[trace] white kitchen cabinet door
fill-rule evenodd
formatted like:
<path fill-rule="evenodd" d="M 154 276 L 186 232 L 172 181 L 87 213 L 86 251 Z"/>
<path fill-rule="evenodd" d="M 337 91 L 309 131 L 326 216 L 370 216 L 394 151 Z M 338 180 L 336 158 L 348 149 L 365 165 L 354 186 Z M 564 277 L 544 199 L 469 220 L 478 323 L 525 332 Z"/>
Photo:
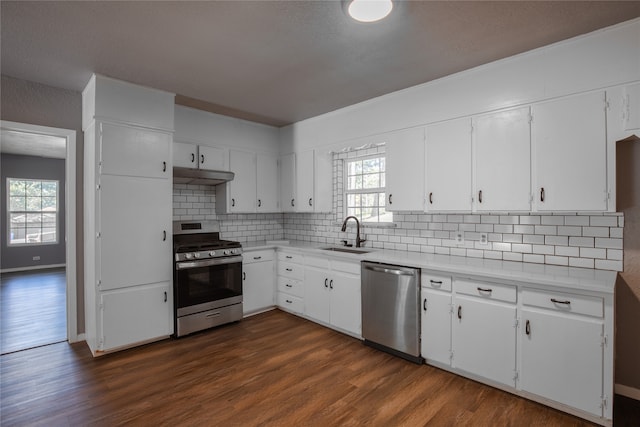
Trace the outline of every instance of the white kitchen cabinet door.
<path fill-rule="evenodd" d="M 243 314 L 250 314 L 273 306 L 275 301 L 275 270 L 273 261 L 265 261 L 261 262 L 243 263 Z"/>
<path fill-rule="evenodd" d="M 296 176 L 296 154 L 292 153 L 280 157 L 280 191 L 281 207 L 283 212 L 294 212 L 296 205 L 296 188 L 295 184 Z"/>
<path fill-rule="evenodd" d="M 295 182 L 297 199 L 295 209 L 298 212 L 314 212 L 314 174 L 315 176 L 314 154 L 314 150 L 309 150 L 297 153 L 296 154 L 296 177 Z"/>
<path fill-rule="evenodd" d="M 388 135 L 385 148 L 386 156 L 386 211 L 424 211 L 424 172 L 425 168 L 424 161 L 425 139 L 424 128 L 420 127 L 395 132 Z"/>
<path fill-rule="evenodd" d="M 333 211 L 333 157 L 328 151 L 314 150 L 314 192 L 312 204 L 314 212 L 322 212 L 329 213 Z"/>
<path fill-rule="evenodd" d="M 426 210 L 432 212 L 442 211 L 465 212 L 470 211 L 472 207 L 471 168 L 471 118 L 463 118 L 430 125 L 426 127 Z"/>
<path fill-rule="evenodd" d="M 169 180 L 150 178 L 131 177 L 112 175 L 102 175 L 98 193 L 99 205 L 97 238 L 98 284 L 100 290 L 105 290 L 152 283 L 172 281 L 172 266 L 171 262 L 172 242 L 171 192 Z"/>
<path fill-rule="evenodd" d="M 178 142 L 174 142 L 173 147 L 173 167 L 182 167 L 195 169 L 198 168 L 198 146 L 195 144 Z"/>
<path fill-rule="evenodd" d="M 279 204 L 278 183 L 279 179 L 278 172 L 278 159 L 277 155 L 269 154 L 257 154 L 257 212 L 277 212 L 279 209 Z"/>
<path fill-rule="evenodd" d="M 171 176 L 172 165 L 170 157 L 172 138 L 170 134 L 129 126 L 100 123 L 101 134 L 100 141 L 100 166 L 102 174 L 143 177 L 167 178 Z"/>
<path fill-rule="evenodd" d="M 256 154 L 251 152 L 229 150 L 230 168 L 235 174 L 234 179 L 226 184 L 227 188 L 226 201 L 227 212 L 234 213 L 250 213 L 256 211 Z"/>
<path fill-rule="evenodd" d="M 343 330 L 348 331 L 358 336 L 361 336 L 361 281 L 359 275 L 347 274 L 333 272 L 329 282 L 329 288 L 331 296 L 331 303 L 330 314 L 331 324 Z"/>
<path fill-rule="evenodd" d="M 475 148 L 475 169 L 474 192 L 475 210 L 480 212 L 507 211 L 529 211 L 531 206 L 530 201 L 531 184 L 530 175 L 531 156 L 530 151 L 530 115 L 529 106 L 516 109 L 498 112 L 473 118 L 473 132 Z"/>
<path fill-rule="evenodd" d="M 142 286 L 100 293 L 99 301 L 100 323 L 101 332 L 99 336 L 98 350 L 106 351 L 167 336 L 173 334 L 173 315 L 172 286 L 170 281 L 146 286 Z"/>
<path fill-rule="evenodd" d="M 199 145 L 198 150 L 198 168 L 207 170 L 228 171 L 230 170 L 234 172 L 229 166 L 229 151 L 223 148 Z"/>
<path fill-rule="evenodd" d="M 427 363 L 434 362 L 446 365 L 450 365 L 451 361 L 451 329 L 452 315 L 451 302 L 452 294 L 429 289 L 423 287 L 421 290 L 422 310 L 421 323 L 421 356 L 426 359 Z"/>
<path fill-rule="evenodd" d="M 591 413 L 598 416 L 602 416 L 603 372 L 603 353 L 602 344 L 603 324 L 601 320 L 592 319 L 525 308 L 522 311 L 521 337 L 522 341 L 520 384 L 521 389 Z"/>
<path fill-rule="evenodd" d="M 532 127 L 533 175 L 534 186 L 533 199 L 537 211 L 607 211 L 607 166 L 605 92 L 600 91 L 565 98 L 534 105 L 532 109 L 533 118 Z"/>
<path fill-rule="evenodd" d="M 515 328 L 516 312 L 515 306 L 483 300 L 479 298 L 456 295 L 454 301 L 453 338 L 452 342 L 453 352 L 453 366 L 459 369 L 484 378 L 514 387 L 515 383 L 516 357 L 516 332 Z"/>
<path fill-rule="evenodd" d="M 304 284 L 305 292 L 304 297 L 305 311 L 305 315 L 311 318 L 322 322 L 326 324 L 330 324 L 330 307 L 329 276 L 327 271 L 314 268 L 306 267 L 305 270 Z"/>
<path fill-rule="evenodd" d="M 636 130 L 640 129 L 640 83 L 629 85 L 624 88 L 623 101 L 623 129 L 626 131 Z"/>

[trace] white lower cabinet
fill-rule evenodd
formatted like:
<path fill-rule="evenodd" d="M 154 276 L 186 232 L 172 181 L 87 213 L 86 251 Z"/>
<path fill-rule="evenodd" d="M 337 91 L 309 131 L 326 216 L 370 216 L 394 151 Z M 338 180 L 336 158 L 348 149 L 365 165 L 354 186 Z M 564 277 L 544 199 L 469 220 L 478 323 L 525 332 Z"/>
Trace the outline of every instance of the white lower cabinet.
<path fill-rule="evenodd" d="M 360 267 L 359 263 L 352 263 L 317 257 L 305 257 L 305 316 L 357 336 L 361 336 L 361 304 Z"/>
<path fill-rule="evenodd" d="M 454 315 L 452 335 L 453 358 L 452 363 L 455 368 L 506 385 L 515 386 L 516 360 L 516 286 L 459 280 L 454 282 L 456 293 L 454 297 Z"/>
<path fill-rule="evenodd" d="M 427 363 L 450 365 L 451 361 L 451 343 L 452 309 L 451 278 L 423 274 L 421 280 L 422 285 L 421 292 L 422 309 L 421 320 L 421 354 Z"/>
<path fill-rule="evenodd" d="M 261 250 L 257 251 L 245 252 L 243 256 L 243 311 L 244 315 L 257 313 L 273 307 L 275 302 L 275 281 L 274 250 Z"/>
<path fill-rule="evenodd" d="M 571 406 L 601 417 L 607 402 L 603 392 L 603 340 L 602 299 L 573 295 L 559 295 L 548 293 L 544 299 L 537 298 L 542 292 L 524 290 L 522 303 L 526 306 L 522 309 L 520 386 L 522 390 Z M 581 307 L 590 307 L 594 310 L 580 310 Z"/>
<path fill-rule="evenodd" d="M 100 293 L 99 302 L 100 329 L 98 347 L 99 351 L 108 351 L 131 345 L 131 343 L 141 343 L 155 339 L 161 336 L 166 336 L 173 329 L 173 301 L 172 286 L 170 282 L 164 282 L 144 286 L 140 286 L 103 292 Z"/>
<path fill-rule="evenodd" d="M 303 314 L 304 310 L 304 282 L 304 256 L 298 252 L 280 251 L 277 252 L 277 287 L 276 302 L 278 307 L 286 311 L 296 314 Z"/>

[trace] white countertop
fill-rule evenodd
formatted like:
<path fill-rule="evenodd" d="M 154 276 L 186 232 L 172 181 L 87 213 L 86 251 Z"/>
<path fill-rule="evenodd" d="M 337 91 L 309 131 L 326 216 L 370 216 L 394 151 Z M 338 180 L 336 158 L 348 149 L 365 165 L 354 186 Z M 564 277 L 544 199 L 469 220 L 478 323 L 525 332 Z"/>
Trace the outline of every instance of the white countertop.
<path fill-rule="evenodd" d="M 403 251 L 362 248 L 371 252 L 363 254 L 355 254 L 323 250 L 330 245 L 320 243 L 282 240 L 278 241 L 254 242 L 243 244 L 243 250 L 248 251 L 271 248 L 284 250 L 289 249 L 299 250 L 309 254 L 318 255 L 356 261 L 370 261 L 419 268 L 436 272 L 447 273 L 458 275 L 468 275 L 482 278 L 506 281 L 515 281 L 526 284 L 540 285 L 551 288 L 560 286 L 566 288 L 587 291 L 603 292 L 613 294 L 617 272 L 611 271 L 528 263 L 442 255 Z"/>

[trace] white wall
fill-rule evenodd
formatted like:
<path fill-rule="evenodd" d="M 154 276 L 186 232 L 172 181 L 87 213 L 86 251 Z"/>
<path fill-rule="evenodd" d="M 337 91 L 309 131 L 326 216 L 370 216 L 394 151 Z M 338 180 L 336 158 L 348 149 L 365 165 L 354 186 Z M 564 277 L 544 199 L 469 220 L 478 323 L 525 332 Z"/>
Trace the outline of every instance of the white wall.
<path fill-rule="evenodd" d="M 386 95 L 287 126 L 281 129 L 282 154 L 322 146 L 337 148 L 346 145 L 352 140 L 391 131 L 494 110 L 587 91 L 609 87 L 640 80 L 640 18 L 624 23 L 485 65 L 424 84 Z"/>

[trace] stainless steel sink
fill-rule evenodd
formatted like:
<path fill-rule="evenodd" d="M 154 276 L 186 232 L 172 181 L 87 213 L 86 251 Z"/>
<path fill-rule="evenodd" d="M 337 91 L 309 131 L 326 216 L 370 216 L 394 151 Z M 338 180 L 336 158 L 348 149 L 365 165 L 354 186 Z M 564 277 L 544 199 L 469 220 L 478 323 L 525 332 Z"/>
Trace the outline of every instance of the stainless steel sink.
<path fill-rule="evenodd" d="M 346 253 L 359 254 L 363 254 L 371 252 L 372 250 L 354 248 L 344 247 L 328 247 L 324 248 L 320 248 L 328 251 L 342 252 Z"/>

